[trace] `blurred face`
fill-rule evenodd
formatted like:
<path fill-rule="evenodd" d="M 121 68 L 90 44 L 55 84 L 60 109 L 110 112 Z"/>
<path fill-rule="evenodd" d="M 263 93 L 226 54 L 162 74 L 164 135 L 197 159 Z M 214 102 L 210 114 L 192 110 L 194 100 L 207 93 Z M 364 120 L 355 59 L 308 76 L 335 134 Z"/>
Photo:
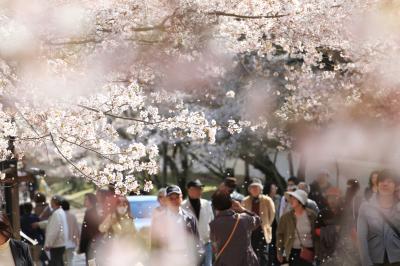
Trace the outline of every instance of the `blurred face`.
<path fill-rule="evenodd" d="M 127 214 L 128 210 L 128 203 L 124 201 L 122 202 L 121 202 L 118 204 L 116 209 L 119 215 L 122 215 L 120 216 Z"/>
<path fill-rule="evenodd" d="M 252 197 L 258 197 L 261 193 L 261 189 L 260 187 L 256 185 L 253 185 L 248 188 L 249 192 Z"/>
<path fill-rule="evenodd" d="M 202 188 L 200 187 L 192 187 L 188 188 L 188 194 L 191 199 L 200 199 L 202 194 Z"/>
<path fill-rule="evenodd" d="M 289 202 L 291 205 L 293 209 L 295 209 L 301 206 L 301 204 L 297 199 L 292 196 L 289 197 Z"/>
<path fill-rule="evenodd" d="M 270 194 L 276 194 L 277 193 L 277 189 L 278 189 L 276 185 L 274 184 L 272 184 L 270 188 Z"/>
<path fill-rule="evenodd" d="M 327 184 L 328 180 L 327 175 L 325 174 L 320 174 L 317 179 L 317 180 L 320 185 L 324 185 Z"/>
<path fill-rule="evenodd" d="M 338 196 L 332 195 L 328 195 L 327 198 L 327 202 L 329 206 L 329 207 L 334 209 L 338 207 L 338 204 L 339 200 Z"/>
<path fill-rule="evenodd" d="M 387 196 L 394 195 L 396 187 L 396 185 L 394 181 L 392 179 L 388 178 L 378 183 L 378 190 L 379 194 L 383 196 Z"/>
<path fill-rule="evenodd" d="M 178 209 L 180 206 L 182 202 L 182 195 L 174 193 L 168 196 L 167 195 L 168 203 L 168 207 L 172 208 L 173 209 Z"/>
<path fill-rule="evenodd" d="M 85 197 L 84 204 L 85 208 L 92 208 L 93 207 L 88 198 L 89 197 Z"/>

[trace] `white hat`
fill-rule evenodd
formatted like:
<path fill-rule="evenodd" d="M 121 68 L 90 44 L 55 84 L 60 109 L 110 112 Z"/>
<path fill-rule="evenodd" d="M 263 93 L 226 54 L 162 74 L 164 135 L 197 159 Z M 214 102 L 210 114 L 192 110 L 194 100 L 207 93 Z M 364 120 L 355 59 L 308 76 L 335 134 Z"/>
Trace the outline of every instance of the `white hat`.
<path fill-rule="evenodd" d="M 284 194 L 291 196 L 295 198 L 304 206 L 308 203 L 307 202 L 308 197 L 306 192 L 302 190 L 299 189 L 293 192 L 287 192 Z"/>

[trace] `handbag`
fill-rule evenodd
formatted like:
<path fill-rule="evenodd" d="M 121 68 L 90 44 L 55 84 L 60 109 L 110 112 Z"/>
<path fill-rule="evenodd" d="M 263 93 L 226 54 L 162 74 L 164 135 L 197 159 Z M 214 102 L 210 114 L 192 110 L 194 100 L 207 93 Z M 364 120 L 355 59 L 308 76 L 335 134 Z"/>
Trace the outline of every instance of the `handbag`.
<path fill-rule="evenodd" d="M 239 223 L 240 217 L 239 213 L 238 215 L 237 213 L 237 218 L 233 228 L 228 238 L 221 249 L 216 256 L 215 262 L 219 259 L 222 254 L 230 242 L 234 234 Z"/>
<path fill-rule="evenodd" d="M 296 228 L 296 232 L 300 242 L 301 249 L 300 254 L 300 258 L 305 261 L 311 263 L 313 262 L 315 257 L 315 253 L 314 250 L 311 249 L 303 246 L 297 227 Z"/>

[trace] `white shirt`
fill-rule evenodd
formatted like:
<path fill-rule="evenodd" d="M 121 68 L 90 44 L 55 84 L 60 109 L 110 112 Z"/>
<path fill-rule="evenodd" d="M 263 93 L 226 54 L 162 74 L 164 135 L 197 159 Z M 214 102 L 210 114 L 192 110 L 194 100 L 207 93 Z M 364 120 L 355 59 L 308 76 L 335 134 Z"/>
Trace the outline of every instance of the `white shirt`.
<path fill-rule="evenodd" d="M 15 264 L 11 250 L 10 245 L 10 240 L 8 240 L 8 241 L 1 245 L 0 246 L 0 265 L 5 266 L 15 266 Z"/>
<path fill-rule="evenodd" d="M 55 210 L 49 218 L 46 228 L 46 233 L 45 246 L 50 248 L 61 247 L 65 247 L 66 245 L 66 241 L 68 238 L 68 226 L 66 217 L 65 213 L 62 208 L 59 208 Z"/>
<path fill-rule="evenodd" d="M 211 204 L 210 202 L 204 199 L 200 199 L 200 210 L 199 219 L 197 220 L 197 224 L 199 235 L 199 236 L 201 243 L 206 244 L 210 242 L 210 230 L 209 223 L 214 219 L 214 215 Z M 187 199 L 182 202 L 182 208 L 190 213 L 196 218 L 197 218 L 191 205 L 189 200 Z"/>

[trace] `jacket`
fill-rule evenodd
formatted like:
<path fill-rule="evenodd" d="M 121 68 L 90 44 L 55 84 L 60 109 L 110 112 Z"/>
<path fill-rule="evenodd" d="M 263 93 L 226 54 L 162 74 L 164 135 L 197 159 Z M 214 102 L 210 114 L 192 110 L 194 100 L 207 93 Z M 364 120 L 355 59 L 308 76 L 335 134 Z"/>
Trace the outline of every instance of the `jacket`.
<path fill-rule="evenodd" d="M 92 208 L 86 210 L 82 224 L 81 235 L 79 247 L 79 252 L 82 253 L 88 253 L 92 243 L 96 241 L 96 239 L 100 234 L 99 229 L 98 231 L 99 225 L 99 219 L 96 208 Z"/>
<path fill-rule="evenodd" d="M 66 246 L 66 242 L 68 238 L 68 227 L 66 219 L 65 213 L 62 208 L 59 208 L 52 213 L 48 220 L 46 227 L 45 242 L 45 246 L 51 248 L 61 247 L 65 247 Z"/>
<path fill-rule="evenodd" d="M 384 255 L 386 250 L 389 262 L 391 263 L 400 262 L 400 237 L 396 235 L 390 226 L 386 223 L 379 210 L 380 208 L 377 198 L 373 197 L 369 202 L 364 202 L 361 206 L 358 214 L 357 229 L 357 234 L 359 242 L 362 265 L 365 266 L 384 263 Z M 400 232 L 400 203 L 396 203 L 390 213 L 387 217 Z"/>
<path fill-rule="evenodd" d="M 74 248 L 79 245 L 80 234 L 80 230 L 76 216 L 68 211 L 65 211 L 68 227 L 68 238 L 66 242 L 66 248 Z"/>
<path fill-rule="evenodd" d="M 266 195 L 261 195 L 259 196 L 260 202 L 260 214 L 259 214 L 262 221 L 262 228 L 264 233 L 265 239 L 267 243 L 270 243 L 272 239 L 272 227 L 271 227 L 275 217 L 275 207 L 274 203 L 270 197 Z M 242 205 L 243 205 L 247 210 L 252 211 L 252 197 L 248 196 L 243 199 Z"/>
<path fill-rule="evenodd" d="M 33 262 L 30 254 L 28 245 L 20 241 L 12 239 L 10 239 L 10 247 L 13 258 L 16 266 L 33 266 Z"/>
<path fill-rule="evenodd" d="M 296 218 L 293 210 L 286 213 L 281 217 L 278 225 L 276 246 L 277 248 L 277 254 L 284 257 L 284 252 L 287 258 L 290 253 L 293 246 L 294 241 L 296 237 Z M 313 211 L 309 209 L 305 209 L 307 215 L 309 219 L 311 226 L 311 231 L 315 252 L 318 255 L 319 240 L 316 234 L 315 225 L 317 218 L 317 214 Z"/>
<path fill-rule="evenodd" d="M 202 244 L 206 244 L 210 242 L 210 231 L 209 224 L 214 218 L 213 209 L 212 211 L 211 203 L 208 201 L 204 199 L 200 199 L 200 203 L 201 205 L 199 218 L 197 222 L 198 229 L 200 241 Z M 187 199 L 182 202 L 182 203 L 181 207 L 188 212 L 194 217 L 196 218 L 193 208 L 190 203 L 191 202 Z"/>
<path fill-rule="evenodd" d="M 257 257 L 251 245 L 251 236 L 253 231 L 261 225 L 261 218 L 253 214 L 244 213 L 239 215 L 239 223 L 233 236 L 230 242 L 214 265 L 217 266 L 258 266 L 259 264 Z M 218 213 L 215 218 L 210 224 L 210 235 L 214 248 L 218 251 L 222 249 L 232 231 L 237 219 L 236 213 L 232 210 L 226 210 Z"/>

